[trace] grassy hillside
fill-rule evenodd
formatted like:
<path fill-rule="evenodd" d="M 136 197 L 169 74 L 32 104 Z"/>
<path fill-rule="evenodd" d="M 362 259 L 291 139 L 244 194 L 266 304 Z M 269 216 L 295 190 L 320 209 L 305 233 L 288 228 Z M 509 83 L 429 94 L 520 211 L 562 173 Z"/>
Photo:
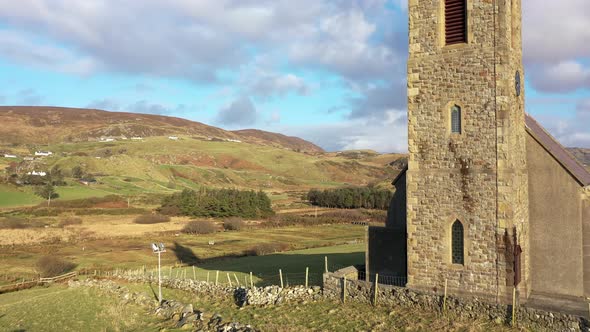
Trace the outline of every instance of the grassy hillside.
<path fill-rule="evenodd" d="M 21 174 L 31 171 L 48 171 L 58 165 L 66 176 L 68 186 L 56 188 L 62 200 L 115 194 L 131 196 L 150 194 L 168 194 L 184 188 L 213 187 L 227 187 L 268 191 L 271 196 L 284 197 L 284 192 L 293 191 L 301 192 L 313 188 L 325 188 L 349 185 L 364 185 L 375 183 L 387 186 L 399 169 L 388 165 L 392 161 L 398 159 L 401 155 L 389 154 L 385 155 L 373 154 L 356 155 L 327 153 L 308 154 L 265 145 L 220 141 L 208 141 L 181 135 L 177 142 L 164 137 L 149 137 L 139 141 L 124 140 L 112 142 L 84 142 L 49 144 L 43 148 L 53 152 L 52 156 L 30 161 L 21 161 Z M 1 200 L 0 206 L 30 205 L 41 201 L 32 194 L 32 190 L 5 186 L 0 188 L 1 193 L 17 193 L 6 200 Z M 71 178 L 72 170 L 78 166 L 95 177 L 98 182 L 89 186 L 83 186 Z M 5 167 L 16 159 L 0 158 Z M 31 147 L 29 154 L 35 153 Z"/>
<path fill-rule="evenodd" d="M 311 143 L 298 138 L 256 130 L 250 130 L 242 132 L 233 132 L 201 123 L 179 118 L 159 115 L 102 111 L 103 110 L 34 106 L 0 106 L 0 121 L 3 125 L 0 129 L 0 143 L 11 144 L 49 144 L 59 142 L 73 142 L 94 141 L 106 137 L 112 137 L 122 138 L 179 135 L 187 135 L 212 140 L 234 140 L 248 142 L 260 145 L 276 146 L 293 150 L 312 152 L 323 152 L 321 148 Z"/>

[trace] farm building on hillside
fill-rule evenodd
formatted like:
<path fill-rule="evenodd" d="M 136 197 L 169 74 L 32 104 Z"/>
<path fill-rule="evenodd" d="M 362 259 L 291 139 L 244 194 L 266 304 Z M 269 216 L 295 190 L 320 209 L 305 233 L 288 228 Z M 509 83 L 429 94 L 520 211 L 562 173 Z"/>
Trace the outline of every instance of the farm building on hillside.
<path fill-rule="evenodd" d="M 35 154 L 35 156 L 49 156 L 53 154 L 51 151 L 36 151 Z"/>

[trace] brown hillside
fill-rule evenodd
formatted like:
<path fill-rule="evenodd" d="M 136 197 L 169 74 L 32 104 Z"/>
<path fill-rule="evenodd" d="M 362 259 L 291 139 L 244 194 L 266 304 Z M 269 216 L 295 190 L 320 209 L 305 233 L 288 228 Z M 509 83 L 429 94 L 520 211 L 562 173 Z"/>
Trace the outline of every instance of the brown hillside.
<path fill-rule="evenodd" d="M 580 162 L 588 168 L 590 169 L 590 149 L 582 148 L 568 148 L 569 152 L 573 154 Z"/>
<path fill-rule="evenodd" d="M 312 143 L 297 137 L 288 136 L 281 134 L 263 131 L 255 129 L 247 129 L 234 131 L 232 132 L 242 137 L 246 141 L 252 143 L 259 143 L 267 145 L 269 143 L 274 146 L 279 147 L 288 147 L 294 150 L 309 152 L 324 152 L 324 150 L 318 146 Z"/>
<path fill-rule="evenodd" d="M 255 135 L 248 130 L 243 133 L 228 131 L 201 123 L 179 118 L 166 116 L 134 113 L 114 112 L 92 109 L 69 108 L 40 106 L 0 106 L 0 143 L 9 144 L 46 144 L 66 142 L 78 142 L 98 140 L 102 137 L 131 137 L 138 136 L 142 137 L 176 135 L 188 135 L 195 137 L 218 139 L 233 139 L 261 145 L 267 145 L 309 152 L 324 151 L 311 143 L 301 139 L 257 130 Z"/>

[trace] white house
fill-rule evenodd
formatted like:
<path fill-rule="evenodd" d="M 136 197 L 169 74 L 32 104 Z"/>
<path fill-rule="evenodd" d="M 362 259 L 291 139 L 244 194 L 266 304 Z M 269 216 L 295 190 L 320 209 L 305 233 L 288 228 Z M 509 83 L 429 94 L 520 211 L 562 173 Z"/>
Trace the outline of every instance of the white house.
<path fill-rule="evenodd" d="M 8 154 L 4 154 L 4 158 L 17 158 L 17 157 L 16 155 Z"/>
<path fill-rule="evenodd" d="M 100 142 L 113 142 L 116 140 L 113 138 L 102 138 L 101 137 Z"/>
<path fill-rule="evenodd" d="M 133 136 L 135 137 L 131 137 L 131 140 L 143 140 L 143 138 L 138 136 Z"/>
<path fill-rule="evenodd" d="M 27 175 L 30 175 L 39 176 L 43 177 L 47 175 L 47 173 L 42 171 L 36 172 L 38 171 L 31 171 L 33 172 L 28 172 Z"/>
<path fill-rule="evenodd" d="M 232 142 L 239 143 L 243 142 L 241 140 L 233 139 L 227 139 L 228 142 Z"/>
<path fill-rule="evenodd" d="M 169 136 L 168 139 L 172 140 L 176 140 L 175 141 L 179 139 L 177 136 Z"/>
<path fill-rule="evenodd" d="M 53 154 L 51 151 L 36 151 L 35 154 L 35 156 L 49 156 Z"/>

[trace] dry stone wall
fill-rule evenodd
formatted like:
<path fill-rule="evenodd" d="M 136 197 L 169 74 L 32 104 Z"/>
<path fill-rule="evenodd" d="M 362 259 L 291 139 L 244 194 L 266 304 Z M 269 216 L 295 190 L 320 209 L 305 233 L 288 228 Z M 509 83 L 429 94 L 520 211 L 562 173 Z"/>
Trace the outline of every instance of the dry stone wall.
<path fill-rule="evenodd" d="M 68 281 L 68 286 L 72 288 L 83 287 L 97 288 L 105 292 L 113 294 L 117 296 L 126 303 L 134 303 L 143 306 L 149 307 L 156 316 L 169 321 L 172 321 L 175 328 L 190 329 L 199 331 L 224 332 L 254 332 L 259 331 L 249 325 L 236 322 L 223 322 L 223 318 L 218 314 L 207 315 L 201 311 L 195 310 L 191 304 L 186 304 L 173 300 L 164 300 L 160 305 L 154 297 L 144 293 L 131 292 L 127 288 L 109 280 L 86 279 L 81 281 L 75 280 Z"/>
<path fill-rule="evenodd" d="M 394 307 L 419 308 L 423 310 L 434 312 L 442 312 L 443 302 L 443 296 L 439 294 L 414 291 L 408 288 L 385 285 L 378 285 L 377 299 L 378 305 L 384 305 Z M 578 317 L 563 314 L 546 312 L 524 307 L 517 307 L 516 318 L 518 326 L 531 328 L 538 331 L 588 331 L 588 322 Z M 475 319 L 490 320 L 500 324 L 508 324 L 511 320 L 511 306 L 499 304 L 491 304 L 476 298 L 468 299 L 461 299 L 454 297 L 448 297 L 446 303 L 446 314 L 452 317 L 461 317 L 467 319 Z M 375 293 L 374 283 L 360 280 L 347 280 L 345 294 L 343 290 L 344 281 L 341 273 L 337 272 L 331 273 L 324 273 L 323 278 L 323 293 L 326 298 L 340 301 L 346 293 L 346 300 L 360 302 L 369 305 L 373 304 Z"/>

